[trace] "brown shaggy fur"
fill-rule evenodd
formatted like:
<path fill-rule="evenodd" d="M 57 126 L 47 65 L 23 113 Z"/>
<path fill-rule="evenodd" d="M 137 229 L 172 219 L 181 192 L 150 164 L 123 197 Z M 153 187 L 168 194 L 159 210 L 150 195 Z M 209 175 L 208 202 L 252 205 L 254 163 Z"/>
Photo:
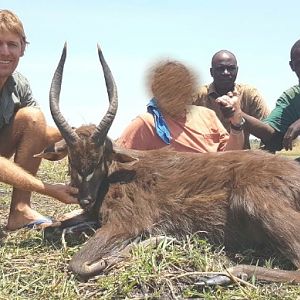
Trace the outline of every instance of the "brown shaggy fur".
<path fill-rule="evenodd" d="M 166 150 L 150 151 L 127 151 L 130 155 L 138 160 L 134 163 L 114 160 L 109 167 L 109 172 L 100 187 L 97 207 L 100 207 L 98 216 L 102 226 L 80 251 L 71 260 L 70 267 L 72 271 L 84 278 L 98 274 L 108 265 L 116 261 L 109 261 L 111 256 L 117 257 L 121 250 L 133 239 L 142 234 L 157 234 L 161 233 L 179 236 L 197 232 L 206 232 L 205 236 L 215 243 L 222 244 L 232 249 L 256 245 L 271 245 L 293 262 L 295 266 L 300 267 L 300 183 L 299 178 L 300 172 L 299 163 L 259 151 L 236 151 L 221 153 L 195 154 L 174 152 Z"/>

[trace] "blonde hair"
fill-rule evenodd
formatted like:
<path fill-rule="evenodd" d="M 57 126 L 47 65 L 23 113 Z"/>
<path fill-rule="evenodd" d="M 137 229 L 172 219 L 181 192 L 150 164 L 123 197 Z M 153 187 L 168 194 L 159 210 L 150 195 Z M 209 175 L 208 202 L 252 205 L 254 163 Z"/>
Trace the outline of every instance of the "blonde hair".
<path fill-rule="evenodd" d="M 9 32 L 14 33 L 20 36 L 22 47 L 25 49 L 26 44 L 28 44 L 22 22 L 20 20 L 17 15 L 16 15 L 12 12 L 8 10 L 0 10 L 0 32 Z"/>
<path fill-rule="evenodd" d="M 186 105 L 191 104 L 193 95 L 196 88 L 196 77 L 193 71 L 180 62 L 176 61 L 161 61 L 154 66 L 150 71 L 148 78 L 150 89 L 157 102 L 159 109 L 163 112 L 175 117 L 183 115 Z"/>

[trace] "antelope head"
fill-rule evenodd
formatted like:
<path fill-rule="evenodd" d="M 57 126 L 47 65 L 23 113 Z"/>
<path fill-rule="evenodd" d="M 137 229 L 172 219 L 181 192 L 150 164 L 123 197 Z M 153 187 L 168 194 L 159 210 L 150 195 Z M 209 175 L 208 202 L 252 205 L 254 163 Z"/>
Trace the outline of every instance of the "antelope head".
<path fill-rule="evenodd" d="M 49 149 L 39 156 L 47 159 L 56 160 L 68 155 L 71 184 L 79 189 L 78 199 L 81 207 L 86 208 L 94 204 L 100 184 L 107 175 L 108 167 L 112 160 L 113 148 L 112 141 L 106 136 L 116 115 L 118 103 L 117 90 L 112 74 L 103 56 L 101 49 L 98 44 L 98 54 L 103 71 L 106 84 L 109 101 L 109 107 L 105 115 L 102 119 L 98 126 L 94 125 L 90 125 L 82 126 L 77 129 L 72 128 L 68 123 L 62 114 L 59 107 L 59 99 L 67 50 L 65 43 L 60 60 L 53 77 L 50 92 L 50 108 L 52 116 L 63 138 L 63 140 L 52 146 L 52 153 Z"/>

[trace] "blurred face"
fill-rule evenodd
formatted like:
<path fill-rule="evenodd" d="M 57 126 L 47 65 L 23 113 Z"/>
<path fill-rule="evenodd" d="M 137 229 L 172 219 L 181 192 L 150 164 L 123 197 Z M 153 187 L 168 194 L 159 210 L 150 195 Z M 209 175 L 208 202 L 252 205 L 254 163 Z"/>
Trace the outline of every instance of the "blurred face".
<path fill-rule="evenodd" d="M 195 90 L 196 84 L 196 80 L 194 75 L 191 70 L 190 70 L 182 64 L 177 62 L 168 62 L 161 65 L 154 70 L 154 74 L 152 74 L 152 80 L 151 87 L 153 95 L 156 98 L 159 109 L 164 113 L 169 115 L 175 118 L 185 116 L 186 105 L 190 104 L 192 100 L 192 96 Z"/>
<path fill-rule="evenodd" d="M 299 80 L 300 80 L 300 48 L 296 48 L 293 54 L 292 60 L 290 61 L 290 65 L 291 69 L 295 72 Z"/>
<path fill-rule="evenodd" d="M 0 32 L 0 88 L 1 88 L 9 76 L 14 72 L 17 67 L 20 58 L 24 52 L 24 46 L 22 45 L 20 37 L 16 34 L 8 32 Z"/>
<path fill-rule="evenodd" d="M 214 80 L 214 84 L 217 90 L 224 92 L 228 93 L 226 92 L 232 91 L 237 75 L 238 70 L 237 63 L 235 57 L 225 52 L 224 52 L 217 54 L 214 58 L 212 62 L 212 66 L 210 70 L 212 76 Z"/>

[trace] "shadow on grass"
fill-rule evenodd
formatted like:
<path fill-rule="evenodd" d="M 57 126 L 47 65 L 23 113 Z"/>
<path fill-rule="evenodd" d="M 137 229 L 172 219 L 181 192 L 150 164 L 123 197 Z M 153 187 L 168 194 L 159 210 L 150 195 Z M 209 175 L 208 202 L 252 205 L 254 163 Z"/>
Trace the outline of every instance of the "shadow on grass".
<path fill-rule="evenodd" d="M 47 244 L 54 245 L 55 247 L 59 247 L 59 248 L 67 246 L 72 247 L 80 245 L 84 243 L 94 234 L 94 230 L 90 229 L 91 230 L 86 230 L 82 232 L 68 232 L 67 230 L 63 230 L 58 227 L 49 227 L 44 230 L 44 243 Z"/>
<path fill-rule="evenodd" d="M 280 253 L 271 248 L 265 248 L 249 248 L 239 252 L 232 253 L 226 252 L 227 257 L 236 264 L 240 264 L 253 265 L 270 268 L 276 268 L 284 270 L 296 270 L 295 266 L 287 259 Z"/>

